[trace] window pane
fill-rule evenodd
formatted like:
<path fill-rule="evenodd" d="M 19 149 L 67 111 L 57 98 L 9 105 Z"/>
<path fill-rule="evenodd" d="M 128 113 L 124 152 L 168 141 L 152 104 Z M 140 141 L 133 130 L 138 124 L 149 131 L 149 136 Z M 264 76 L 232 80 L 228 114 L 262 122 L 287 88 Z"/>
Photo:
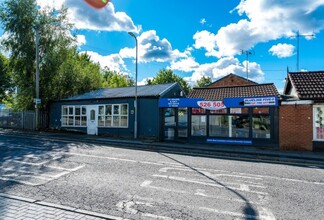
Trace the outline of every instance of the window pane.
<path fill-rule="evenodd" d="M 80 116 L 76 116 L 75 119 L 75 126 L 80 126 L 81 121 L 81 117 Z"/>
<path fill-rule="evenodd" d="M 188 109 L 186 108 L 178 108 L 178 119 L 179 123 L 178 121 L 179 126 L 182 126 L 187 127 L 188 123 Z"/>
<path fill-rule="evenodd" d="M 93 108 L 90 112 L 90 120 L 93 121 L 95 120 L 95 111 Z"/>
<path fill-rule="evenodd" d="M 115 115 L 119 115 L 120 113 L 120 105 L 114 105 L 113 108 L 113 114 Z"/>
<path fill-rule="evenodd" d="M 105 117 L 103 116 L 98 116 L 98 126 L 103 127 L 105 124 Z"/>
<path fill-rule="evenodd" d="M 63 109 L 63 113 L 61 114 L 65 115 L 68 115 L 68 107 L 64 106 Z"/>
<path fill-rule="evenodd" d="M 82 107 L 82 115 L 86 115 L 86 107 Z"/>
<path fill-rule="evenodd" d="M 123 127 L 127 127 L 128 125 L 128 117 L 126 116 L 121 116 L 121 126 Z"/>
<path fill-rule="evenodd" d="M 174 126 L 175 124 L 175 109 L 173 108 L 164 108 L 164 117 L 165 115 L 164 124 L 166 126 Z"/>
<path fill-rule="evenodd" d="M 62 119 L 62 126 L 64 126 L 68 125 L 67 121 L 68 121 L 66 116 L 63 116 Z"/>
<path fill-rule="evenodd" d="M 73 126 L 74 124 L 74 117 L 73 116 L 69 116 L 68 119 L 68 124 L 69 126 Z"/>
<path fill-rule="evenodd" d="M 80 115 L 81 114 L 80 107 L 75 107 L 75 115 Z"/>
<path fill-rule="evenodd" d="M 232 117 L 232 137 L 243 138 L 248 138 L 249 136 L 249 117 L 244 115 L 240 116 L 229 116 Z"/>
<path fill-rule="evenodd" d="M 113 116 L 113 127 L 119 127 L 119 121 L 120 117 L 118 116 Z"/>
<path fill-rule="evenodd" d="M 128 107 L 127 109 L 128 105 L 124 104 L 126 105 L 121 105 L 122 108 L 121 113 L 123 115 L 128 115 Z"/>
<path fill-rule="evenodd" d="M 105 113 L 105 111 L 104 106 L 99 106 L 99 113 L 97 114 L 102 115 L 106 114 Z"/>
<path fill-rule="evenodd" d="M 112 125 L 112 117 L 110 116 L 106 116 L 105 119 L 106 119 L 105 124 L 106 127 L 111 127 Z"/>
<path fill-rule="evenodd" d="M 270 117 L 269 115 L 265 116 L 261 115 L 258 116 L 254 115 L 253 118 L 253 123 L 252 127 L 253 131 L 253 138 L 270 138 Z"/>
<path fill-rule="evenodd" d="M 206 136 L 206 117 L 205 115 L 199 116 L 201 115 L 193 115 L 192 118 L 192 125 L 191 134 L 194 136 Z"/>
<path fill-rule="evenodd" d="M 106 105 L 106 110 L 105 114 L 108 115 L 112 115 L 112 105 Z"/>
<path fill-rule="evenodd" d="M 69 113 L 67 114 L 72 115 L 74 114 L 73 108 L 74 109 L 73 107 L 69 107 Z"/>
<path fill-rule="evenodd" d="M 86 116 L 82 116 L 81 119 L 81 124 L 82 126 L 86 126 L 87 124 L 87 117 Z"/>
<path fill-rule="evenodd" d="M 229 137 L 229 116 L 227 115 L 211 115 L 209 119 L 209 136 L 222 137 Z"/>
<path fill-rule="evenodd" d="M 269 108 L 253 108 L 253 114 L 269 114 Z"/>

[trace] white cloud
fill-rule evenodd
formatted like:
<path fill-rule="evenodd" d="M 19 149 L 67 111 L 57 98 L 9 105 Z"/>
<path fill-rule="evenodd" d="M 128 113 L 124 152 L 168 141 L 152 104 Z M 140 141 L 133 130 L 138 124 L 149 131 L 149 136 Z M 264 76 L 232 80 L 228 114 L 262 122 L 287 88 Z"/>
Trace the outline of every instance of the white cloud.
<path fill-rule="evenodd" d="M 146 63 L 147 62 L 165 62 L 174 60 L 178 58 L 182 58 L 187 57 L 190 52 L 188 48 L 185 52 L 181 52 L 178 50 L 172 50 L 171 44 L 168 40 L 164 38 L 162 39 L 157 35 L 155 30 L 150 30 L 145 32 L 144 32 L 139 36 L 137 37 L 138 43 L 138 62 Z M 121 49 L 119 54 L 123 58 L 135 58 L 136 54 L 135 48 L 125 48 Z"/>
<path fill-rule="evenodd" d="M 124 61 L 119 54 L 112 54 L 107 56 L 103 56 L 95 52 L 91 51 L 85 51 L 81 53 L 86 53 L 90 56 L 92 61 L 98 63 L 99 63 L 102 68 L 107 67 L 111 70 L 116 71 L 123 74 L 127 75 L 127 69 Z"/>
<path fill-rule="evenodd" d="M 200 24 L 204 25 L 207 21 L 205 20 L 207 19 L 203 18 L 200 20 Z"/>
<path fill-rule="evenodd" d="M 205 30 L 198 32 L 193 36 L 193 38 L 195 41 L 194 48 L 198 49 L 203 48 L 207 51 L 205 55 L 208 56 L 214 56 L 216 52 L 215 50 L 216 48 L 216 35 Z"/>
<path fill-rule="evenodd" d="M 172 61 L 171 64 L 170 68 L 173 70 L 176 70 L 184 72 L 190 72 L 194 71 L 198 66 L 199 68 L 199 63 L 196 62 L 193 57 L 187 57 L 189 58 L 181 59 L 178 61 Z"/>
<path fill-rule="evenodd" d="M 202 64 L 195 68 L 193 73 L 191 77 L 187 77 L 185 78 L 191 85 L 195 85 L 197 81 L 203 77 L 203 76 L 207 77 L 211 77 L 213 81 L 232 73 L 243 77 L 247 77 L 246 70 L 246 61 L 240 63 L 238 59 L 233 57 L 225 57 L 218 60 L 217 62 L 211 63 Z M 262 82 L 264 79 L 264 74 L 262 70 L 260 65 L 254 62 L 248 62 L 249 71 L 248 75 L 249 79 L 257 82 Z"/>
<path fill-rule="evenodd" d="M 77 46 L 81 46 L 86 44 L 86 37 L 83 35 L 76 35 Z"/>
<path fill-rule="evenodd" d="M 102 31 L 130 31 L 138 33 L 139 32 L 139 28 L 135 26 L 131 18 L 124 12 L 116 12 L 113 3 L 109 2 L 104 8 L 99 10 L 91 7 L 83 1 L 69 0 L 51 0 L 47 1 L 41 0 L 37 0 L 37 4 L 42 7 L 50 6 L 55 8 L 60 9 L 63 5 L 68 8 L 68 12 L 70 21 L 75 24 L 77 29 L 82 29 Z"/>
<path fill-rule="evenodd" d="M 324 5 L 324 0 L 301 0 L 297 1 L 265 0 L 241 0 L 238 6 L 232 11 L 237 11 L 241 15 L 245 15 L 248 19 L 242 19 L 236 23 L 232 23 L 224 27 L 220 28 L 216 35 L 207 31 L 202 31 L 195 34 L 194 38 L 196 41 L 195 48 L 203 48 L 207 51 L 206 55 L 219 57 L 232 56 L 238 54 L 241 49 L 246 50 L 261 42 L 266 42 L 284 37 L 290 37 L 298 31 L 306 34 L 313 33 L 317 33 L 324 28 L 324 13 L 322 13 Z"/>
<path fill-rule="evenodd" d="M 294 46 L 290 44 L 283 44 L 279 43 L 279 44 L 272 46 L 269 50 L 269 51 L 273 56 L 277 56 L 279 58 L 284 58 L 289 57 L 293 55 L 294 55 Z"/>

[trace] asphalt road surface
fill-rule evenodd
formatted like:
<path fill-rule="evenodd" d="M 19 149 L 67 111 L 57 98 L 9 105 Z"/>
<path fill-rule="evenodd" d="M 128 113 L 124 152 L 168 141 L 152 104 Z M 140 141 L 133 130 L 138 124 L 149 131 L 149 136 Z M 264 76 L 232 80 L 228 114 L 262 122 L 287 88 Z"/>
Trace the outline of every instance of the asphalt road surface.
<path fill-rule="evenodd" d="M 190 156 L 135 150 L 99 145 L 68 141 L 45 139 L 40 139 L 0 134 L 0 192 L 37 200 L 130 219 L 160 219 L 164 220 L 175 219 L 258 219 L 270 220 L 279 219 L 324 219 L 324 169 L 317 167 L 298 166 L 252 161 L 222 159 Z"/>

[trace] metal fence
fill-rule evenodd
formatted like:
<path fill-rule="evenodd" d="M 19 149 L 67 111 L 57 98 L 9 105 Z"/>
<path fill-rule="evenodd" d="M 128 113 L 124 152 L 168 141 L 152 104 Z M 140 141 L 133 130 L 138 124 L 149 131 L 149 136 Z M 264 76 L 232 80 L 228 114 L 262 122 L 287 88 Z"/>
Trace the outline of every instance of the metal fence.
<path fill-rule="evenodd" d="M 36 128 L 35 111 L 15 111 L 8 109 L 0 109 L 0 128 L 10 128 L 15 129 L 32 130 L 36 130 Z M 48 116 L 47 112 L 40 112 L 39 117 L 39 129 L 44 129 L 48 128 Z"/>

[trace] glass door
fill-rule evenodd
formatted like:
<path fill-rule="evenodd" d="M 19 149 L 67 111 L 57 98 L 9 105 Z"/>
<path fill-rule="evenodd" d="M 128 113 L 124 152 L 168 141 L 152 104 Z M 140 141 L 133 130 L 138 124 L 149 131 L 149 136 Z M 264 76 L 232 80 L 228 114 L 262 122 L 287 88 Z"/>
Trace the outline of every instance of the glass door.
<path fill-rule="evenodd" d="M 164 121 L 164 140 L 177 141 L 186 141 L 188 136 L 188 109 L 186 108 L 165 108 L 163 109 Z"/>

